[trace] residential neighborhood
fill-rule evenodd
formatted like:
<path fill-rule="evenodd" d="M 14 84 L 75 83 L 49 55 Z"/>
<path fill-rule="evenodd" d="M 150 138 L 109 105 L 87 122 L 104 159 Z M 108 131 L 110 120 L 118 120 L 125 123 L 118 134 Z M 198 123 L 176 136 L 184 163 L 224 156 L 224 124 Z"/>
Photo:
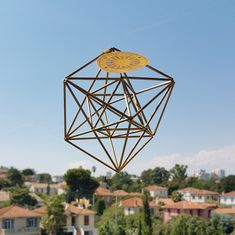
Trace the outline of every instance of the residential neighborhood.
<path fill-rule="evenodd" d="M 90 171 L 81 168 L 68 170 L 63 177 L 63 181 L 60 180 L 56 183 L 48 173 L 37 176 L 33 170 L 34 177 L 26 177 L 22 174 L 30 170 L 20 172 L 17 168 L 4 168 L 1 181 L 0 200 L 0 235 L 25 235 L 54 234 L 91 235 L 106 234 L 117 226 L 122 235 L 122 230 L 129 235 L 133 235 L 140 231 L 138 226 L 131 229 L 128 225 L 130 218 L 133 224 L 141 223 L 141 229 L 152 227 L 149 232 L 154 235 L 160 234 L 172 224 L 175 219 L 183 217 L 190 218 L 201 219 L 206 226 L 212 226 L 209 222 L 213 219 L 226 221 L 226 227 L 224 227 L 224 234 L 231 234 L 234 226 L 235 212 L 235 195 L 234 191 L 226 192 L 228 187 L 227 180 L 235 179 L 235 176 L 230 175 L 223 178 L 219 183 L 217 179 L 214 181 L 198 179 L 195 177 L 187 176 L 185 165 L 178 165 L 169 171 L 164 169 L 165 173 L 169 173 L 167 177 L 155 178 L 157 172 L 162 175 L 163 169 L 156 168 L 142 172 L 141 176 L 135 176 L 134 181 L 132 176 L 127 173 L 121 173 L 106 177 L 92 177 Z M 145 218 L 145 216 L 149 216 L 152 225 L 148 225 L 140 218 Z M 197 188 L 193 185 L 200 184 L 207 184 L 206 188 Z M 182 173 L 181 179 L 177 178 L 176 169 Z M 78 174 L 87 174 L 85 182 Z M 116 222 L 121 219 L 125 226 L 121 227 Z M 52 215 L 55 219 L 54 223 L 49 222 Z M 149 177 L 145 177 L 147 172 L 151 174 Z M 235 184 L 230 186 L 230 188 L 235 189 Z M 88 189 L 88 185 L 93 185 L 92 188 Z M 212 190 L 219 187 L 220 191 Z M 32 178 L 34 181 L 27 181 Z M 186 183 L 191 181 L 195 183 Z M 159 182 L 154 185 L 153 182 Z M 156 173 L 152 174 L 151 171 Z"/>

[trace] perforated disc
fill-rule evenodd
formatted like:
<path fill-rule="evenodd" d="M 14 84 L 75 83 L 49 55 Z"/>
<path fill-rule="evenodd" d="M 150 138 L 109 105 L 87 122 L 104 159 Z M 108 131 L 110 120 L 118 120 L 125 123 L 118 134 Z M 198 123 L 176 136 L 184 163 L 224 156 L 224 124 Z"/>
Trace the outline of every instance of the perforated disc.
<path fill-rule="evenodd" d="M 127 52 L 113 52 L 102 55 L 97 60 L 97 62 L 98 66 L 103 70 L 107 71 L 108 72 L 117 73 L 128 72 L 136 70 L 145 66 L 148 64 L 148 59 L 145 57 L 138 54 Z"/>

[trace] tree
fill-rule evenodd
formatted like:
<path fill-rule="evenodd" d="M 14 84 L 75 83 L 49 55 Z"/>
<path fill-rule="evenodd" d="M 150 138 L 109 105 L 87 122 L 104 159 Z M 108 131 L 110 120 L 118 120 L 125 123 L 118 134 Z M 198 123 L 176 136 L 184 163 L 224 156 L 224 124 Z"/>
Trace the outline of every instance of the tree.
<path fill-rule="evenodd" d="M 186 165 L 182 165 L 176 164 L 170 171 L 172 178 L 173 181 L 179 182 L 183 182 L 187 177 L 187 170 L 188 166 Z"/>
<path fill-rule="evenodd" d="M 26 206 L 30 207 L 34 207 L 37 203 L 37 200 L 29 194 L 29 190 L 26 188 L 20 188 L 18 187 L 11 190 L 10 198 L 11 204 L 14 204 L 25 207 Z"/>
<path fill-rule="evenodd" d="M 42 224 L 43 228 L 47 231 L 49 235 L 56 235 L 56 232 L 62 228 L 65 224 L 66 217 L 65 216 L 64 207 L 62 198 L 57 196 L 53 196 L 53 197 L 47 199 L 45 203 L 46 203 L 46 214 L 43 216 L 42 220 Z"/>
<path fill-rule="evenodd" d="M 31 168 L 27 168 L 23 170 L 22 169 L 22 174 L 25 176 L 31 176 L 36 174 L 35 170 Z"/>
<path fill-rule="evenodd" d="M 68 188 L 69 191 L 75 195 L 80 198 L 86 197 L 87 199 L 91 199 L 93 194 L 98 186 L 99 186 L 99 184 L 95 178 L 91 176 L 91 172 L 88 170 L 80 168 L 78 169 L 74 168 L 76 169 L 69 169 L 64 176 L 64 180 L 66 181 Z"/>
<path fill-rule="evenodd" d="M 126 234 L 125 231 L 126 223 L 126 219 L 122 208 L 109 208 L 105 210 L 98 223 L 98 225 L 99 235 L 106 235 L 110 234 L 115 235 L 122 235 Z"/>
<path fill-rule="evenodd" d="M 130 191 L 130 188 L 133 183 L 132 179 L 131 181 L 131 176 L 126 172 L 119 172 L 121 173 L 117 173 L 112 177 L 111 182 L 111 189 L 114 190 L 121 190 Z"/>
<path fill-rule="evenodd" d="M 144 229 L 145 233 L 144 234 L 148 235 L 152 235 L 152 222 L 150 209 L 149 204 L 149 196 L 148 192 L 144 191 L 143 200 L 143 215 L 144 225 Z"/>
<path fill-rule="evenodd" d="M 150 169 L 143 171 L 141 174 L 141 179 L 143 183 L 145 186 L 153 184 L 152 175 L 152 169 Z"/>
<path fill-rule="evenodd" d="M 220 184 L 221 190 L 221 192 L 226 192 L 224 193 L 228 192 L 233 191 L 235 190 L 235 175 L 230 175 L 222 179 L 221 180 Z"/>
<path fill-rule="evenodd" d="M 7 177 L 10 182 L 11 186 L 22 186 L 24 182 L 24 178 L 23 175 L 18 169 L 11 167 L 8 172 L 7 175 Z"/>
<path fill-rule="evenodd" d="M 183 200 L 183 194 L 177 191 L 174 191 L 171 195 L 171 197 L 174 202 L 178 202 Z"/>
<path fill-rule="evenodd" d="M 155 184 L 161 184 L 165 183 L 169 180 L 170 174 L 169 170 L 168 172 L 164 167 L 155 167 L 154 169 L 150 169 L 143 171 L 141 175 L 141 179 L 143 183 L 145 186 Z"/>
<path fill-rule="evenodd" d="M 4 179 L 0 178 L 0 190 L 2 190 L 4 188 L 10 187 L 11 185 L 10 181 L 8 179 Z"/>
<path fill-rule="evenodd" d="M 98 199 L 96 202 L 95 206 L 97 214 L 100 215 L 102 215 L 104 210 L 105 210 L 106 206 L 105 205 L 105 201 L 102 199 Z"/>
<path fill-rule="evenodd" d="M 52 178 L 50 174 L 48 173 L 41 173 L 39 174 L 38 175 L 40 184 L 41 183 L 51 183 L 52 182 Z"/>
<path fill-rule="evenodd" d="M 207 226 L 205 221 L 201 218 L 196 216 L 184 215 L 178 215 L 180 216 L 173 217 L 165 226 L 163 234 L 166 235 L 208 235 L 207 232 Z"/>

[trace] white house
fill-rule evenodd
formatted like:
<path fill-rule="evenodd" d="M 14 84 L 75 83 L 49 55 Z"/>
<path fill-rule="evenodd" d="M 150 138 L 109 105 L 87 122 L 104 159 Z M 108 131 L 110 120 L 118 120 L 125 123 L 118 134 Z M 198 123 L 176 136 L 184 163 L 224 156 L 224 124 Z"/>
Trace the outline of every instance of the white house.
<path fill-rule="evenodd" d="M 144 189 L 150 192 L 150 196 L 154 198 L 167 198 L 168 196 L 168 190 L 167 188 L 156 185 L 151 185 L 144 188 Z"/>
<path fill-rule="evenodd" d="M 233 191 L 231 192 L 222 194 L 220 197 L 220 203 L 226 205 L 235 205 L 235 191 Z"/>
<path fill-rule="evenodd" d="M 204 203 L 210 201 L 218 201 L 219 199 L 219 194 L 216 192 L 205 190 L 203 190 L 195 188 L 185 188 L 177 191 L 179 192 L 183 195 L 183 199 L 187 201 L 198 203 Z"/>
<path fill-rule="evenodd" d="M 143 206 L 143 202 L 142 199 L 141 199 L 137 197 L 133 197 L 135 198 L 131 198 L 124 200 L 123 199 L 120 203 L 120 206 L 123 207 L 124 211 L 124 214 L 127 215 L 132 215 L 140 212 L 140 210 Z"/>
<path fill-rule="evenodd" d="M 31 184 L 27 185 L 29 187 L 29 191 L 35 193 L 47 194 L 52 195 L 59 195 L 64 193 L 64 187 L 63 183 L 59 184 L 54 184 L 38 183 L 29 183 Z"/>

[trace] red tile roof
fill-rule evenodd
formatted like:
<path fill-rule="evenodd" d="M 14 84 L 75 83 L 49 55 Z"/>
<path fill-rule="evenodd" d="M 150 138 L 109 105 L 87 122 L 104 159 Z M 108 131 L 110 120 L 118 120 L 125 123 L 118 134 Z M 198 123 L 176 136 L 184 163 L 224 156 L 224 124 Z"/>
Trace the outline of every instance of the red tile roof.
<path fill-rule="evenodd" d="M 177 202 L 173 204 L 164 206 L 164 208 L 169 209 L 203 209 L 212 208 L 216 208 L 217 206 L 216 204 L 202 203 L 195 203 L 187 201 L 179 201 L 181 202 Z"/>
<path fill-rule="evenodd" d="M 80 208 L 75 206 L 70 205 L 65 209 L 65 213 L 68 214 L 73 213 L 71 214 L 84 215 L 95 215 L 96 213 L 95 211 L 87 209 Z"/>
<path fill-rule="evenodd" d="M 154 200 L 149 203 L 150 205 L 150 207 L 159 207 L 161 204 L 162 202 L 162 206 L 165 206 L 174 204 L 174 201 L 170 198 L 161 198 L 163 199 L 158 199 Z"/>
<path fill-rule="evenodd" d="M 214 210 L 214 213 L 218 214 L 229 215 L 235 215 L 235 209 L 233 208 L 218 208 Z"/>
<path fill-rule="evenodd" d="M 71 214 L 69 213 L 80 215 L 91 215 L 96 214 L 96 212 L 92 210 L 80 208 L 76 206 L 70 205 L 69 204 L 67 208 L 65 208 L 65 214 Z M 46 213 L 46 207 L 42 207 L 35 209 L 34 212 L 42 215 Z"/>
<path fill-rule="evenodd" d="M 228 196 L 235 197 L 235 191 L 233 191 L 231 192 L 225 193 L 220 196 Z"/>
<path fill-rule="evenodd" d="M 33 212 L 37 213 L 41 215 L 46 214 L 46 206 L 42 206 L 44 207 L 40 207 L 33 210 Z"/>
<path fill-rule="evenodd" d="M 113 196 L 113 193 L 109 192 L 111 191 L 105 188 L 99 187 L 98 187 L 95 192 L 95 195 L 98 196 Z"/>
<path fill-rule="evenodd" d="M 12 206 L 7 207 L 3 208 L 0 209 L 0 218 L 21 218 L 36 217 L 40 217 L 40 215 L 39 214 L 34 212 L 27 209 L 12 205 Z"/>
<path fill-rule="evenodd" d="M 156 185 L 152 185 L 145 187 L 145 190 L 153 191 L 154 190 L 167 190 L 167 188 Z"/>
<path fill-rule="evenodd" d="M 123 200 L 120 202 L 121 206 L 126 207 L 130 207 L 128 208 L 132 207 L 130 208 L 137 207 L 143 207 L 143 202 L 141 198 L 133 197 L 135 198 L 131 198 L 129 199 Z"/>
<path fill-rule="evenodd" d="M 219 195 L 219 193 L 212 191 L 205 190 L 194 188 L 183 188 L 185 189 L 181 189 L 177 191 L 181 192 L 188 193 L 186 192 L 196 195 Z"/>
<path fill-rule="evenodd" d="M 123 196 L 126 196 L 130 194 L 128 193 L 123 190 L 117 190 L 113 192 L 113 195 L 116 196 L 121 196 L 119 197 Z"/>

